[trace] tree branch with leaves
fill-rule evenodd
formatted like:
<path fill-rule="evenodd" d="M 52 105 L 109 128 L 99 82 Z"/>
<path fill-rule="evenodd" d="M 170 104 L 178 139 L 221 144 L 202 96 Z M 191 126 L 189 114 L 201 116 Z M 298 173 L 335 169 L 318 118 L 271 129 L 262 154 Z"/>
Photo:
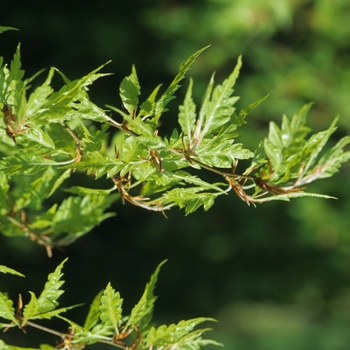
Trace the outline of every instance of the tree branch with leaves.
<path fill-rule="evenodd" d="M 8 66 L 0 57 L 0 208 L 1 233 L 9 237 L 18 236 L 26 237 L 45 247 L 50 257 L 54 248 L 70 244 L 113 215 L 108 209 L 117 200 L 149 210 L 163 213 L 175 206 L 184 208 L 186 216 L 201 207 L 208 211 L 218 196 L 234 193 L 248 205 L 307 196 L 327 198 L 331 196 L 306 192 L 307 186 L 316 180 L 333 176 L 350 157 L 348 147 L 350 136 L 343 137 L 331 148 L 326 149 L 327 143 L 336 129 L 337 117 L 328 129 L 311 135 L 311 128 L 306 125 L 306 116 L 312 104 L 305 105 L 291 118 L 283 116 L 281 127 L 271 121 L 267 136 L 253 152 L 236 141 L 249 113 L 267 98 L 261 98 L 238 112 L 235 106 L 240 97 L 234 95 L 234 87 L 242 65 L 241 56 L 230 75 L 220 84 L 216 84 L 212 75 L 200 106 L 196 105 L 191 94 L 195 83 L 190 79 L 183 103 L 179 105 L 178 126 L 170 135 L 162 135 L 161 123 L 169 102 L 174 99 L 181 82 L 196 59 L 207 47 L 196 52 L 180 65 L 178 73 L 162 94 L 159 84 L 144 101 L 140 102 L 141 88 L 134 65 L 130 75 L 122 80 L 119 90 L 122 108 L 107 106 L 107 111 L 90 101 L 88 89 L 94 81 L 110 74 L 101 72 L 105 64 L 80 79 L 71 80 L 56 68 L 50 68 L 44 82 L 33 90 L 31 85 L 43 71 L 25 79 L 19 46 Z M 39 298 L 31 292 L 31 301 L 23 308 L 20 297 L 16 311 L 5 293 L 0 295 L 0 316 L 10 322 L 1 324 L 2 328 L 18 327 L 23 330 L 31 325 L 62 337 L 61 349 L 80 349 L 95 342 L 101 342 L 125 349 L 198 349 L 202 346 L 214 342 L 201 337 L 206 329 L 194 330 L 197 325 L 211 319 L 199 318 L 168 326 L 150 327 L 150 317 L 155 299 L 153 292 L 160 266 L 152 277 L 141 299 L 128 317 L 122 316 L 122 299 L 110 284 L 93 300 L 84 327 L 60 315 L 71 307 L 57 309 L 57 300 L 62 293 L 62 263 L 49 278 Z M 67 196 L 60 202 L 48 205 L 72 173 L 97 179 L 104 177 L 111 185 L 107 189 L 73 186 L 63 189 Z M 37 324 L 32 320 L 58 317 L 69 323 L 70 333 L 60 333 Z M 52 81 L 57 73 L 64 83 L 58 91 L 53 90 Z M 208 182 L 206 173 L 211 173 L 217 180 Z M 0 272 L 17 273 L 1 265 Z M 248 165 L 242 171 L 238 171 L 238 162 Z M 18 349 L 1 342 L 2 349 Z M 0 32 L 14 28 L 0 26 Z M 54 349 L 45 345 L 40 349 Z"/>

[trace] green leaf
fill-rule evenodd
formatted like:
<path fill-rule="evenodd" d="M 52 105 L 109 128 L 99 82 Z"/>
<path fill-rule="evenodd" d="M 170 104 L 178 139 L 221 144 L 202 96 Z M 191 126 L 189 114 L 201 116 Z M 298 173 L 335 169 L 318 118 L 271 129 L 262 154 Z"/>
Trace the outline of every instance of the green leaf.
<path fill-rule="evenodd" d="M 241 56 L 239 56 L 237 63 L 233 71 L 227 79 L 220 85 L 216 86 L 212 93 L 213 83 L 213 76 L 208 86 L 202 106 L 200 111 L 195 132 L 197 147 L 198 149 L 204 138 L 216 131 L 230 121 L 235 109 L 233 106 L 239 98 L 235 96 L 232 96 L 234 86 L 239 74 L 242 63 Z"/>
<path fill-rule="evenodd" d="M 54 161 L 50 159 L 45 158 L 45 155 L 47 155 L 48 149 L 41 147 L 33 147 L 19 150 L 14 154 L 12 156 L 4 157 L 0 160 L 0 170 L 5 171 L 8 176 L 11 176 L 17 174 L 22 175 L 33 175 L 39 172 L 46 170 L 48 166 L 53 165 L 60 165 Z"/>
<path fill-rule="evenodd" d="M 6 31 L 11 30 L 18 30 L 17 28 L 6 26 L 0 26 L 0 34 Z"/>
<path fill-rule="evenodd" d="M 185 208 L 185 214 L 187 215 L 195 211 L 203 206 L 205 211 L 209 210 L 212 205 L 214 204 L 215 194 L 211 193 L 205 193 L 201 192 L 201 188 L 193 187 L 191 188 L 183 188 L 185 189 L 176 188 L 164 194 L 163 197 L 166 203 L 171 203 L 175 202 L 180 208 Z"/>
<path fill-rule="evenodd" d="M 64 181 L 70 177 L 71 173 L 71 169 L 68 169 L 62 173 L 57 179 L 57 176 L 54 182 L 51 186 L 51 190 L 50 191 L 46 196 L 46 198 L 47 198 L 51 197 L 56 190 L 62 185 Z"/>
<path fill-rule="evenodd" d="M 11 321 L 17 324 L 17 322 L 15 316 L 15 310 L 12 305 L 13 305 L 13 303 L 7 296 L 0 292 L 0 317 Z"/>
<path fill-rule="evenodd" d="M 137 110 L 139 101 L 138 98 L 140 94 L 140 87 L 135 67 L 133 64 L 132 69 L 132 74 L 122 80 L 119 90 L 122 101 L 125 108 L 131 116 Z"/>
<path fill-rule="evenodd" d="M 266 100 L 269 95 L 267 95 L 250 104 L 247 108 L 240 110 L 240 112 L 238 114 L 234 113 L 235 123 L 237 127 L 241 126 L 246 123 L 246 120 L 245 119 L 247 115 L 261 103 Z"/>
<path fill-rule="evenodd" d="M 59 237 L 58 242 L 62 245 L 70 244 L 106 219 L 115 215 L 114 213 L 104 213 L 105 209 L 109 208 L 114 201 L 119 198 L 119 195 L 109 195 L 107 198 L 105 194 L 93 194 L 80 197 L 69 197 L 63 201 L 56 211 L 52 220 L 52 225 L 53 231 L 52 238 Z"/>
<path fill-rule="evenodd" d="M 18 45 L 17 48 L 16 53 L 15 53 L 10 65 L 10 80 L 19 82 L 23 79 L 25 71 L 21 69 L 22 64 L 21 64 L 20 45 Z M 18 89 L 17 93 L 21 92 Z"/>
<path fill-rule="evenodd" d="M 342 164 L 350 159 L 350 151 L 344 151 L 344 149 L 350 142 L 350 136 L 346 136 L 342 138 L 342 139 L 338 141 L 336 145 L 331 149 L 321 158 L 317 164 L 315 173 L 317 174 L 319 178 L 325 178 L 331 176 L 338 171 Z"/>
<path fill-rule="evenodd" d="M 31 123 L 27 124 L 29 128 L 25 131 L 25 133 L 20 134 L 18 138 L 17 136 L 17 141 L 18 143 L 22 143 L 20 138 L 25 136 L 25 137 L 34 142 L 45 147 L 55 149 L 55 145 L 53 141 L 48 134 L 35 124 Z"/>
<path fill-rule="evenodd" d="M 61 272 L 64 264 L 68 259 L 66 259 L 58 266 L 53 273 L 49 274 L 48 279 L 45 285 L 43 290 L 38 299 L 33 292 L 30 292 L 31 296 L 30 302 L 25 306 L 23 314 L 25 321 L 34 317 L 39 316 L 55 309 L 59 304 L 57 300 L 64 292 L 62 289 L 60 289 L 64 282 L 65 281 L 61 280 L 63 273 Z"/>
<path fill-rule="evenodd" d="M 100 318 L 100 311 L 99 307 L 101 303 L 101 298 L 103 294 L 104 290 L 101 290 L 96 296 L 93 300 L 90 306 L 88 314 L 85 320 L 83 328 L 89 330 L 90 330 L 99 322 Z"/>
<path fill-rule="evenodd" d="M 153 122 L 158 122 L 159 118 L 160 118 L 161 114 L 167 111 L 166 106 L 171 100 L 175 98 L 174 96 L 175 92 L 179 89 L 180 85 L 179 86 L 180 81 L 184 78 L 186 73 L 199 55 L 210 46 L 206 46 L 193 54 L 185 61 L 181 63 L 178 74 L 176 76 L 169 86 L 159 99 L 159 100 L 155 102 L 154 108 L 150 111 L 149 115 L 155 117 Z"/>
<path fill-rule="evenodd" d="M 336 128 L 336 124 L 339 118 L 335 118 L 328 129 L 311 136 L 311 137 L 306 143 L 303 150 L 304 155 L 307 155 L 307 161 L 303 173 L 307 172 L 315 163 L 317 158 L 324 147 L 328 141 L 331 135 L 335 132 Z"/>
<path fill-rule="evenodd" d="M 29 291 L 31 298 L 29 303 L 25 305 L 23 313 L 24 318 L 23 323 L 24 324 L 26 323 L 28 319 L 32 318 L 40 313 L 39 310 L 38 300 L 36 296 L 33 292 Z"/>
<path fill-rule="evenodd" d="M 84 120 L 82 119 L 97 121 L 95 122 L 110 123 L 113 125 L 113 120 L 107 116 L 105 111 L 99 107 L 89 100 L 89 96 L 85 91 L 81 91 L 79 95 L 79 101 L 73 101 L 71 104 L 71 109 L 66 112 L 65 116 L 65 120 L 79 120 L 77 119 Z M 52 121 L 57 121 L 58 123 L 59 119 L 52 119 Z"/>
<path fill-rule="evenodd" d="M 309 197 L 313 197 L 329 199 L 336 199 L 336 198 L 332 196 L 305 192 L 302 191 L 298 192 L 294 192 L 292 193 L 275 195 L 263 198 L 259 198 L 255 200 L 255 202 L 260 203 L 262 203 L 276 200 L 287 201 L 291 201 L 289 200 L 294 198 Z"/>
<path fill-rule="evenodd" d="M 122 317 L 122 304 L 123 300 L 120 296 L 119 292 L 115 292 L 110 283 L 109 282 L 102 295 L 101 300 L 100 306 L 99 308 L 101 313 L 100 316 L 101 320 L 107 325 L 112 327 L 115 333 L 115 334 L 119 334 L 119 322 Z"/>
<path fill-rule="evenodd" d="M 86 171 L 88 175 L 95 174 L 96 179 L 101 177 L 105 175 L 109 178 L 115 175 L 121 171 L 125 167 L 125 163 L 119 159 L 115 158 L 110 158 L 105 156 L 98 151 L 93 152 L 88 152 L 87 155 L 83 154 L 81 161 L 77 163 L 75 163 L 65 166 L 66 168 L 79 170 Z"/>
<path fill-rule="evenodd" d="M 228 190 L 224 190 L 219 187 L 223 185 L 228 186 L 224 183 L 212 184 L 208 183 L 194 176 L 186 176 L 172 175 L 189 183 L 197 185 L 197 187 L 177 188 L 171 190 L 166 192 L 162 197 L 166 203 L 171 203 L 175 202 L 180 208 L 185 208 L 185 214 L 187 215 L 195 211 L 200 207 L 203 206 L 206 212 L 214 203 L 215 198 L 219 195 L 226 194 Z M 214 192 L 202 192 L 207 190 L 216 191 Z"/>
<path fill-rule="evenodd" d="M 133 308 L 130 316 L 127 322 L 127 326 L 136 327 L 138 324 L 142 332 L 146 327 L 147 327 L 152 317 L 153 310 L 155 302 L 157 298 L 154 294 L 154 291 L 160 270 L 161 266 L 165 264 L 167 260 L 163 260 L 157 267 L 155 271 L 152 275 L 149 282 L 147 283 L 143 294 L 141 298 L 137 304 Z"/>
<path fill-rule="evenodd" d="M 140 117 L 144 116 L 147 117 L 152 115 L 153 111 L 155 108 L 155 104 L 156 98 L 160 88 L 161 88 L 162 84 L 160 84 L 155 88 L 147 99 L 147 100 L 142 103 L 140 107 L 140 111 L 138 115 Z"/>
<path fill-rule="evenodd" d="M 20 277 L 25 277 L 24 275 L 17 271 L 13 269 L 7 267 L 3 265 L 0 265 L 0 273 L 6 273 L 4 274 L 9 273 L 15 275 L 22 276 Z"/>
<path fill-rule="evenodd" d="M 111 331 L 111 327 L 104 324 L 98 324 L 91 330 L 87 330 L 80 326 L 76 323 L 60 315 L 58 317 L 65 321 L 70 325 L 73 332 L 73 337 L 71 343 L 78 344 L 84 344 L 84 346 L 87 344 L 92 344 L 96 343 L 100 341 L 111 341 L 111 336 L 114 334 Z"/>
<path fill-rule="evenodd" d="M 127 125 L 129 130 L 130 130 L 137 136 L 143 135 L 144 136 L 151 136 L 153 135 L 156 128 L 156 123 L 144 122 L 140 116 L 138 116 L 135 118 L 132 116 L 115 107 L 108 105 L 107 106 L 107 107 L 121 115 L 126 122 L 127 120 Z"/>
<path fill-rule="evenodd" d="M 84 305 L 82 304 L 78 304 L 67 307 L 64 307 L 59 309 L 55 309 L 47 312 L 41 313 L 35 316 L 31 317 L 31 319 L 51 319 L 54 317 L 59 317 L 61 313 L 67 312 L 67 311 L 72 309 Z"/>
<path fill-rule="evenodd" d="M 191 150 L 193 146 L 192 143 L 194 125 L 196 120 L 196 106 L 193 101 L 192 96 L 192 91 L 193 81 L 191 78 L 190 81 L 189 86 L 184 100 L 184 104 L 179 106 L 179 116 L 178 120 L 183 132 L 185 136 L 188 136 L 189 140 L 189 146 Z"/>
<path fill-rule="evenodd" d="M 54 91 L 50 84 L 54 74 L 55 70 L 54 68 L 51 68 L 45 81 L 42 85 L 36 88 L 33 93 L 30 94 L 27 104 L 26 109 L 26 115 L 29 120 L 33 117 L 35 118 L 36 115 L 40 110 L 45 103 L 46 100 Z"/>
<path fill-rule="evenodd" d="M 38 121 L 46 123 L 49 122 L 61 122 L 77 117 L 82 117 L 86 112 L 86 106 L 91 111 L 92 106 L 87 97 L 85 89 L 97 79 L 104 76 L 109 75 L 110 74 L 97 74 L 108 62 L 106 64 L 102 65 L 87 75 L 79 79 L 68 82 L 58 91 L 51 94 L 45 101 L 40 110 L 36 115 L 32 115 L 31 121 Z M 102 117 L 99 113 L 99 118 L 104 121 L 110 120 L 107 116 Z M 72 110 L 73 106 L 78 112 Z M 74 113 L 69 116 L 69 112 Z"/>
<path fill-rule="evenodd" d="M 16 51 L 10 64 L 9 70 L 5 65 L 0 71 L 0 84 L 1 82 L 0 96 L 1 102 L 11 106 L 13 114 L 17 116 L 17 120 L 20 116 L 21 112 L 21 103 L 23 102 L 24 84 L 23 80 L 24 72 L 21 68 L 20 45 L 18 45 Z"/>
<path fill-rule="evenodd" d="M 9 212 L 10 211 L 10 207 L 8 191 L 9 191 L 10 187 L 7 176 L 6 177 L 5 173 L 1 172 L 0 175 L 0 214 L 5 214 Z"/>
<path fill-rule="evenodd" d="M 34 348 L 24 347 L 26 348 L 16 346 L 6 345 L 1 339 L 0 341 L 0 349 L 3 350 L 55 350 L 55 348 L 48 345 L 40 345 L 40 348 Z"/>
<path fill-rule="evenodd" d="M 51 229 L 52 223 L 53 218 L 56 212 L 58 205 L 59 204 L 54 204 L 45 212 L 40 215 L 35 216 L 35 220 L 28 225 L 31 230 L 43 230 L 47 228 Z"/>
<path fill-rule="evenodd" d="M 43 172 L 33 175 L 24 176 L 16 175 L 12 176 L 12 180 L 16 183 L 16 187 L 13 191 L 12 195 L 17 198 L 15 202 L 18 210 L 20 210 L 26 207 L 35 210 L 41 210 L 44 200 L 52 189 L 52 185 L 55 181 L 58 173 L 57 169 L 51 167 L 47 167 Z"/>
<path fill-rule="evenodd" d="M 197 159 L 203 163 L 207 165 L 216 167 L 221 168 L 232 168 L 232 165 L 236 163 L 237 159 L 248 159 L 252 157 L 254 153 L 248 150 L 242 148 L 242 144 L 238 143 L 232 144 L 234 140 L 221 140 L 220 136 L 207 141 L 202 143 L 202 147 L 197 151 L 195 159 Z"/>
<path fill-rule="evenodd" d="M 289 179 L 291 170 L 302 161 L 302 158 L 306 156 L 304 149 L 306 142 L 306 136 L 310 133 L 310 128 L 306 126 L 306 116 L 312 105 L 311 103 L 303 106 L 298 112 L 290 121 L 286 116 L 283 116 L 281 129 L 273 122 L 270 123 L 268 138 L 264 140 L 264 149 L 267 157 L 271 163 L 274 174 L 270 180 L 283 182 Z"/>
<path fill-rule="evenodd" d="M 185 346 L 187 342 L 181 342 L 181 341 L 183 337 L 189 336 L 191 332 L 197 325 L 206 321 L 215 321 L 214 319 L 201 317 L 202 318 L 198 318 L 187 320 L 183 320 L 176 324 L 172 324 L 168 326 L 164 325 L 157 328 L 151 327 L 151 328 L 147 335 L 146 342 L 147 347 L 157 346 L 164 347 L 162 346 L 172 345 L 175 349 L 174 345 L 179 343 L 183 346 Z M 196 331 L 196 338 L 198 338 L 202 333 L 208 329 Z M 180 348 L 179 346 L 175 348 Z"/>

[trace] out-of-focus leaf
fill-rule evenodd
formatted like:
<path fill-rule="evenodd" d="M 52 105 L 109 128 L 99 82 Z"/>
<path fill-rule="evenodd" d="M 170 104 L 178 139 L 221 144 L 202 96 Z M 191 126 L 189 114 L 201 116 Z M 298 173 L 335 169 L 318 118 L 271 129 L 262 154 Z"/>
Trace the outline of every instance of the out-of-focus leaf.
<path fill-rule="evenodd" d="M 0 26 L 0 34 L 6 31 L 11 30 L 18 30 L 17 28 L 6 26 Z"/>
<path fill-rule="evenodd" d="M 0 265 L 0 273 L 6 273 L 4 274 L 9 273 L 15 275 L 22 276 L 20 277 L 25 277 L 24 275 L 17 271 L 11 268 L 9 268 L 3 265 Z"/>

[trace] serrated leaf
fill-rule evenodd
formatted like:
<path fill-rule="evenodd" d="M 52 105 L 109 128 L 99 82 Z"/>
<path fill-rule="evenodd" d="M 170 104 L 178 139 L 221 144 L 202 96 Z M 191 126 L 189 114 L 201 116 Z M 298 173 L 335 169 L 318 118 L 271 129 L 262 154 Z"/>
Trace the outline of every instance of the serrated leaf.
<path fill-rule="evenodd" d="M 189 188 L 176 188 L 166 192 L 162 197 L 166 203 L 175 203 L 181 208 L 185 208 L 185 214 L 187 215 L 195 211 L 202 206 L 206 212 L 214 203 L 215 198 L 218 194 L 214 193 L 210 193 L 202 192 L 202 189 L 199 187 L 191 187 Z"/>
<path fill-rule="evenodd" d="M 14 55 L 10 65 L 10 80 L 13 81 L 21 81 L 24 76 L 25 71 L 21 69 L 22 64 L 21 63 L 20 45 L 18 45 L 17 48 L 16 52 Z"/>
<path fill-rule="evenodd" d="M 18 45 L 16 51 L 10 64 L 9 70 L 5 65 L 2 69 L 0 76 L 1 90 L 1 102 L 6 104 L 12 107 L 13 114 L 19 118 L 21 111 L 21 105 L 23 101 L 24 83 L 22 80 L 24 75 L 24 70 L 21 69 L 21 64 L 20 45 Z"/>
<path fill-rule="evenodd" d="M 79 170 L 86 171 L 88 175 L 95 174 L 96 179 L 101 177 L 105 175 L 109 178 L 115 175 L 121 171 L 124 167 L 125 163 L 119 159 L 115 158 L 110 158 L 103 155 L 98 151 L 88 152 L 88 154 L 84 154 L 80 162 L 71 164 L 64 167 L 66 168 Z"/>
<path fill-rule="evenodd" d="M 72 309 L 84 305 L 82 304 L 77 304 L 71 306 L 53 310 L 39 314 L 35 316 L 31 317 L 31 319 L 52 319 L 53 317 L 57 317 L 62 313 L 67 312 L 67 311 Z"/>
<path fill-rule="evenodd" d="M 24 320 L 23 323 L 25 324 L 27 320 L 28 320 L 34 316 L 38 315 L 40 313 L 39 310 L 38 300 L 36 296 L 33 292 L 29 291 L 31 298 L 28 304 L 25 305 L 23 313 Z"/>
<path fill-rule="evenodd" d="M 311 137 L 306 143 L 303 150 L 303 153 L 308 156 L 308 160 L 305 166 L 304 171 L 304 172 L 308 171 L 309 168 L 314 165 L 318 156 L 323 149 L 329 138 L 334 132 L 336 129 L 335 125 L 336 125 L 338 118 L 335 118 L 328 129 L 326 130 L 313 135 Z"/>
<path fill-rule="evenodd" d="M 57 202 L 56 204 L 52 205 L 47 211 L 40 215 L 36 216 L 34 221 L 29 224 L 29 228 L 33 230 L 42 230 L 47 228 L 51 228 L 54 215 L 55 215 L 58 206 Z"/>
<path fill-rule="evenodd" d="M 122 101 L 125 108 L 129 113 L 131 115 L 133 115 L 134 111 L 137 110 L 139 101 L 138 97 L 140 94 L 140 87 L 135 67 L 133 64 L 132 69 L 132 74 L 122 80 L 119 90 Z"/>
<path fill-rule="evenodd" d="M 34 146 L 33 148 L 29 148 L 18 150 L 14 155 L 2 158 L 0 162 L 0 170 L 5 171 L 8 176 L 12 176 L 16 174 L 23 175 L 33 175 L 45 170 L 48 166 L 57 164 L 54 160 L 48 159 L 44 157 L 48 150 L 42 147 L 38 148 Z"/>
<path fill-rule="evenodd" d="M 33 115 L 34 117 L 42 107 L 46 100 L 54 91 L 50 84 L 54 74 L 55 69 L 51 68 L 45 81 L 42 85 L 36 88 L 33 93 L 31 93 L 28 99 L 27 105 L 26 108 L 26 117 L 30 120 Z"/>
<path fill-rule="evenodd" d="M 186 93 L 183 105 L 179 105 L 179 116 L 178 120 L 183 132 L 185 136 L 188 136 L 189 140 L 189 146 L 192 150 L 192 141 L 194 125 L 196 120 L 196 106 L 193 101 L 192 96 L 192 91 L 193 81 L 194 80 L 190 79 L 189 87 Z"/>
<path fill-rule="evenodd" d="M 181 339 L 187 336 L 192 336 L 191 332 L 197 325 L 206 321 L 215 321 L 214 319 L 201 317 L 201 318 L 180 321 L 178 324 L 172 324 L 168 326 L 164 325 L 157 328 L 151 327 L 151 328 L 147 335 L 146 342 L 146 347 L 157 346 L 162 346 L 173 345 L 179 343 Z M 194 331 L 197 339 L 207 329 Z M 183 345 L 185 345 L 183 341 Z"/>
<path fill-rule="evenodd" d="M 332 132 L 334 132 L 334 122 L 327 131 L 318 133 L 312 136 L 307 141 L 306 138 L 310 131 L 310 127 L 305 126 L 307 113 L 313 104 L 305 104 L 290 121 L 286 116 L 283 116 L 281 130 L 274 122 L 270 122 L 270 126 L 268 138 L 264 140 L 264 150 L 271 165 L 273 174 L 270 181 L 275 183 L 287 181 L 298 176 L 300 165 L 303 164 L 305 174 L 309 168 L 313 166 L 318 156 Z"/>
<path fill-rule="evenodd" d="M 29 176 L 14 175 L 12 179 L 16 185 L 16 187 L 13 193 L 17 198 L 15 202 L 18 210 L 22 209 L 26 207 L 35 210 L 40 210 L 42 207 L 44 199 L 52 189 L 52 185 L 57 177 L 57 169 L 50 167 L 46 167 L 46 169 L 40 173 L 33 175 Z"/>
<path fill-rule="evenodd" d="M 25 133 L 20 134 L 18 138 L 18 143 L 21 143 L 21 138 L 25 137 L 34 142 L 45 147 L 55 149 L 55 145 L 53 141 L 48 134 L 35 124 L 31 123 L 27 124 L 29 128 L 25 131 Z"/>
<path fill-rule="evenodd" d="M 109 208 L 112 203 L 119 198 L 119 195 L 110 195 L 107 197 L 103 194 L 94 194 L 81 197 L 69 197 L 63 201 L 55 213 L 52 222 L 53 233 L 52 234 L 53 238 L 60 236 L 59 243 L 63 245 L 69 244 L 73 242 L 78 238 L 85 234 L 98 225 L 106 219 L 115 215 L 114 213 L 104 213 L 105 209 Z"/>
<path fill-rule="evenodd" d="M 113 120 L 108 116 L 104 110 L 92 102 L 90 100 L 88 95 L 85 91 L 81 91 L 79 95 L 79 102 L 72 102 L 71 107 L 72 107 L 65 115 L 65 120 L 69 121 L 70 120 L 78 120 L 76 119 L 82 120 L 84 119 L 96 121 L 96 122 L 109 123 L 113 124 Z M 53 119 L 49 119 L 53 122 L 59 122 L 60 118 Z"/>
<path fill-rule="evenodd" d="M 85 109 L 88 105 L 91 109 L 91 105 L 88 100 L 86 93 L 84 89 L 88 86 L 92 84 L 95 80 L 108 74 L 96 73 L 99 71 L 110 62 L 107 62 L 80 79 L 68 82 L 58 91 L 53 93 L 48 97 L 40 110 L 37 114 L 32 116 L 32 121 L 36 120 L 47 123 L 48 122 L 62 122 L 68 119 L 72 119 L 79 112 L 74 112 L 72 108 L 78 109 L 81 108 L 85 113 L 84 107 Z M 105 122 L 109 119 L 106 115 L 102 118 Z M 73 113 L 73 116 L 68 114 L 69 112 Z M 81 112 L 78 116 L 82 116 Z"/>
<path fill-rule="evenodd" d="M 193 54 L 185 61 L 181 63 L 178 74 L 176 76 L 169 86 L 159 99 L 160 100 L 156 101 L 153 109 L 149 114 L 155 117 L 153 121 L 158 122 L 158 121 L 162 113 L 163 113 L 167 110 L 166 107 L 171 100 L 175 98 L 174 96 L 175 92 L 179 89 L 180 85 L 179 86 L 180 81 L 184 78 L 186 73 L 199 55 L 210 46 L 206 46 Z"/>
<path fill-rule="evenodd" d="M 248 150 L 242 148 L 242 144 L 238 143 L 234 143 L 230 140 L 226 141 L 220 140 L 220 135 L 218 140 L 213 139 L 208 142 L 205 146 L 202 143 L 202 147 L 198 150 L 196 154 L 198 157 L 194 158 L 207 165 L 220 168 L 232 168 L 232 165 L 235 164 L 238 159 L 248 159 L 252 157 L 254 153 Z"/>
<path fill-rule="evenodd" d="M 139 115 L 135 118 L 126 113 L 119 109 L 110 105 L 107 105 L 108 108 L 116 112 L 123 117 L 123 119 L 127 122 L 127 126 L 129 130 L 135 134 L 137 136 L 151 136 L 153 135 L 157 125 L 155 123 L 151 123 L 143 120 Z"/>
<path fill-rule="evenodd" d="M 261 103 L 266 100 L 269 95 L 267 95 L 263 97 L 252 103 L 246 108 L 242 109 L 238 114 L 234 113 L 235 123 L 237 126 L 237 127 L 241 126 L 246 123 L 246 120 L 245 119 L 247 115 Z"/>
<path fill-rule="evenodd" d="M 154 291 L 160 270 L 161 267 L 165 264 L 167 260 L 163 260 L 157 267 L 155 271 L 152 275 L 149 282 L 147 283 L 143 294 L 141 298 L 137 304 L 133 308 L 130 316 L 127 322 L 127 326 L 135 327 L 135 326 L 139 325 L 140 329 L 143 330 L 147 327 L 152 317 L 153 310 L 155 302 L 157 298 L 154 294 Z"/>
<path fill-rule="evenodd" d="M 44 288 L 39 297 L 40 298 L 36 298 L 34 293 L 30 292 L 32 298 L 28 305 L 26 306 L 24 311 L 24 315 L 26 319 L 32 318 L 35 316 L 46 313 L 55 309 L 59 304 L 57 300 L 64 292 L 60 287 L 65 283 L 61 279 L 63 275 L 62 270 L 64 263 L 69 259 L 65 259 L 62 263 L 57 266 L 54 272 L 48 275 L 48 280 L 45 284 Z"/>
<path fill-rule="evenodd" d="M 7 296 L 0 292 L 0 317 L 11 321 L 17 324 L 17 322 L 15 316 L 15 310 L 12 305 L 13 305 L 13 303 Z"/>
<path fill-rule="evenodd" d="M 233 106 L 239 98 L 232 95 L 233 91 L 233 87 L 239 74 L 242 63 L 241 56 L 239 56 L 237 63 L 233 71 L 227 79 L 220 85 L 216 86 L 214 90 L 212 91 L 214 81 L 212 77 L 207 89 L 203 103 L 199 115 L 199 119 L 197 123 L 195 134 L 197 141 L 197 147 L 199 147 L 204 138 L 208 135 L 217 130 L 225 124 L 230 121 L 235 109 Z"/>
<path fill-rule="evenodd" d="M 122 306 L 123 300 L 120 296 L 119 292 L 115 292 L 110 283 L 109 282 L 101 297 L 100 308 L 99 306 L 100 312 L 100 317 L 103 322 L 107 325 L 111 326 L 116 334 L 119 334 L 119 322 L 122 317 Z"/>
<path fill-rule="evenodd" d="M 160 84 L 153 90 L 147 100 L 143 102 L 140 106 L 140 111 L 138 115 L 140 117 L 145 116 L 147 117 L 151 115 L 153 110 L 155 109 L 155 101 L 160 88 L 161 88 L 162 84 Z"/>
<path fill-rule="evenodd" d="M 9 268 L 3 265 L 0 265 L 0 273 L 5 273 L 3 274 L 9 273 L 15 275 L 22 276 L 20 277 L 25 277 L 24 275 L 17 271 L 11 268 Z"/>
<path fill-rule="evenodd" d="M 318 175 L 318 178 L 324 178 L 332 176 L 335 172 L 339 171 L 340 165 L 350 159 L 350 151 L 344 151 L 344 147 L 350 144 L 350 136 L 346 136 L 338 141 L 339 142 L 323 156 L 319 161 L 316 167 L 316 171 L 314 171 L 314 175 Z"/>

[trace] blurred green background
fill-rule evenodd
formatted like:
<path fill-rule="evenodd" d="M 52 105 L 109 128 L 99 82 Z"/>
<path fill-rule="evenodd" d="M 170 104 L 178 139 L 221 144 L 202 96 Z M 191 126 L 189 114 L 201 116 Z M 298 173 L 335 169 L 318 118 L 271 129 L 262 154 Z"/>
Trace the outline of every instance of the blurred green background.
<path fill-rule="evenodd" d="M 336 176 L 310 186 L 310 190 L 337 196 L 338 200 L 305 198 L 286 203 L 269 203 L 256 208 L 247 206 L 234 195 L 219 199 L 209 212 L 199 211 L 187 217 L 177 209 L 170 210 L 167 220 L 161 215 L 117 202 L 112 209 L 118 215 L 62 251 L 55 251 L 52 259 L 47 258 L 45 250 L 24 239 L 0 237 L 0 263 L 19 270 L 28 277 L 23 279 L 7 275 L 0 276 L 0 291 L 7 291 L 13 300 L 19 292 L 28 301 L 27 289 L 39 294 L 48 274 L 68 255 L 69 259 L 65 269 L 66 291 L 60 305 L 88 302 L 110 281 L 125 299 L 124 310 L 128 313 L 141 295 L 145 284 L 158 263 L 166 257 L 170 261 L 162 268 L 156 292 L 160 296 L 156 305 L 155 316 L 158 322 L 176 322 L 181 319 L 202 316 L 215 317 L 219 321 L 208 336 L 224 343 L 226 349 L 273 350 L 340 350 L 349 348 L 350 331 L 350 165 L 346 164 Z M 72 79 L 81 77 L 109 59 L 113 61 L 105 70 L 116 74 L 97 81 L 90 90 L 93 101 L 102 106 L 108 104 L 119 106 L 118 86 L 122 78 L 130 73 L 131 65 L 136 65 L 145 97 L 159 83 L 169 83 L 183 60 L 201 47 L 211 44 L 211 48 L 199 57 L 189 74 L 194 78 L 198 103 L 213 70 L 217 71 L 216 80 L 221 81 L 233 68 L 239 54 L 243 54 L 244 67 L 236 86 L 236 94 L 242 97 L 238 104 L 241 108 L 269 93 L 270 97 L 249 116 L 240 141 L 253 149 L 266 134 L 269 120 L 280 121 L 283 113 L 291 116 L 306 102 L 315 101 L 308 123 L 318 131 L 326 128 L 339 112 L 341 118 L 335 139 L 350 133 L 350 0 L 200 0 L 184 1 L 176 0 L 82 1 L 12 0 L 1 4 L 0 24 L 20 28 L 19 32 L 6 32 L 0 36 L 1 55 L 9 62 L 17 45 L 21 41 L 23 65 L 28 77 L 43 67 L 55 66 Z M 23 346 L 37 346 L 39 342 L 52 342 L 53 338 L 30 329 L 26 336 L 15 330 L 0 335 L 1 339 Z M 166 117 L 171 126 L 176 125 L 177 107 L 184 93 L 183 89 L 172 103 Z M 66 314 L 82 324 L 88 305 Z M 50 322 L 53 327 L 64 327 L 61 323 Z"/>

